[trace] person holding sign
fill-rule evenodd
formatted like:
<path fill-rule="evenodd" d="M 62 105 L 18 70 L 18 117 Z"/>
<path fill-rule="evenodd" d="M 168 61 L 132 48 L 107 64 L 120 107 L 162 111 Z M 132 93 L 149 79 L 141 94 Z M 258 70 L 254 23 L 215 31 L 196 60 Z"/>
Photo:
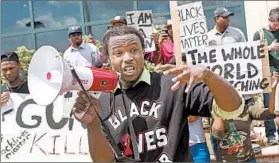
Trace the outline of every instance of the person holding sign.
<path fill-rule="evenodd" d="M 247 100 L 244 111 L 238 118 L 233 119 L 223 120 L 220 118 L 215 118 L 212 127 L 212 134 L 216 140 L 215 147 L 212 149 L 215 149 L 216 159 L 217 162 L 256 162 L 255 154 L 254 153 L 252 147 L 250 133 L 250 127 L 252 120 L 274 120 L 275 116 L 275 95 L 276 87 L 279 81 L 279 74 L 275 71 L 272 78 L 272 89 L 270 101 L 269 105 L 269 109 L 261 108 L 259 105 L 255 105 L 253 100 Z"/>
<path fill-rule="evenodd" d="M 119 75 L 119 84 L 113 94 L 115 102 L 109 103 L 111 94 L 107 93 L 102 94 L 98 99 L 88 95 L 86 92 L 78 92 L 79 96 L 76 100 L 73 110 L 74 116 L 81 122 L 87 124 L 90 154 L 94 162 L 109 162 L 120 161 L 169 162 L 174 161 L 185 162 L 192 161 L 189 149 L 189 136 L 188 125 L 186 120 L 189 115 L 210 117 L 211 116 L 225 118 L 234 118 L 239 116 L 243 112 L 244 106 L 244 101 L 231 84 L 221 77 L 203 66 L 185 65 L 169 69 L 163 73 L 149 72 L 144 67 L 144 39 L 137 29 L 130 27 L 123 27 L 119 28 L 114 28 L 106 32 L 103 38 L 104 49 L 103 54 L 108 56 L 110 62 L 112 67 Z M 109 141 L 106 138 L 102 130 L 103 128 Z M 102 116 L 98 117 L 97 112 Z M 116 158 L 114 153 L 118 153 Z"/>
<path fill-rule="evenodd" d="M 9 98 L 9 92 L 20 93 L 29 93 L 28 85 L 26 80 L 21 76 L 24 75 L 21 71 L 22 70 L 19 58 L 17 53 L 15 52 L 9 52 L 1 54 L 1 71 L 3 75 L 7 82 L 2 85 L 1 86 L 1 107 L 8 102 Z"/>
<path fill-rule="evenodd" d="M 272 9 L 269 14 L 268 24 L 269 25 L 263 28 L 262 28 L 256 32 L 255 32 L 253 40 L 255 41 L 257 40 L 264 39 L 267 41 L 269 53 L 269 58 L 270 72 L 277 71 L 275 70 L 279 71 L 279 41 L 278 43 L 279 37 L 279 7 L 276 8 Z M 268 139 L 267 143 L 270 145 L 277 145 L 278 143 L 275 138 L 276 128 L 275 124 L 273 120 L 269 120 L 271 121 L 265 121 L 265 131 L 267 139 Z M 269 102 L 269 93 L 265 93 L 264 96 L 264 106 L 268 108 Z"/>
<path fill-rule="evenodd" d="M 240 29 L 230 26 L 230 17 L 235 15 L 234 14 L 234 13 L 229 11 L 225 8 L 217 8 L 214 12 L 214 17 L 215 25 L 213 29 L 208 32 L 208 46 L 217 46 L 239 42 L 246 42 L 246 39 L 243 33 Z M 212 133 L 210 133 L 210 139 L 213 149 L 215 152 L 214 145 L 216 141 L 212 135 Z M 252 98 L 252 95 L 248 95 L 247 98 Z"/>
<path fill-rule="evenodd" d="M 130 11 L 126 12 L 126 17 L 128 21 L 127 24 L 127 26 L 131 26 L 139 30 L 139 31 L 142 35 L 143 36 L 145 41 L 144 44 L 145 45 L 144 52 L 145 50 L 144 58 L 145 60 L 155 64 L 156 65 L 160 63 L 161 63 L 162 58 L 159 52 L 157 32 L 155 28 L 154 30 L 153 24 L 152 11 L 150 10 L 138 10 L 136 11 Z"/>
<path fill-rule="evenodd" d="M 215 26 L 212 30 L 208 32 L 208 42 L 209 46 L 214 45 L 216 46 L 219 45 L 229 44 L 239 42 L 247 42 L 243 33 L 240 29 L 230 26 L 230 16 L 232 16 L 235 14 L 225 9 L 227 8 L 217 8 L 214 12 L 214 20 L 216 25 Z"/>

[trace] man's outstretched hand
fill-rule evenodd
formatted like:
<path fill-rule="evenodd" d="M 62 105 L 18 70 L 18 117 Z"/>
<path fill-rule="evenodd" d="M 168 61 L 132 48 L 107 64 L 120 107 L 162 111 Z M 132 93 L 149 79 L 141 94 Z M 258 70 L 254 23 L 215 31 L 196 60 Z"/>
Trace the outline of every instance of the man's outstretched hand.
<path fill-rule="evenodd" d="M 168 64 L 166 65 L 161 65 L 155 68 L 156 71 L 161 71 L 166 75 L 177 75 L 171 80 L 176 83 L 171 87 L 172 91 L 175 91 L 180 88 L 183 84 L 188 83 L 185 92 L 189 92 L 190 89 L 194 83 L 202 81 L 207 78 L 210 71 L 206 67 L 199 65 L 181 65 L 177 66 Z"/>

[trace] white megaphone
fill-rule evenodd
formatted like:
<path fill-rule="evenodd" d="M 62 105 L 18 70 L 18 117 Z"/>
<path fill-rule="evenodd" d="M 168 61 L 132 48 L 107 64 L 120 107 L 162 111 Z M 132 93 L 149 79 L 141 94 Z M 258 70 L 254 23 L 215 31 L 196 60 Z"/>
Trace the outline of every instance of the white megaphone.
<path fill-rule="evenodd" d="M 79 84 L 76 79 L 72 74 L 71 67 L 63 58 L 55 48 L 51 46 L 42 46 L 36 51 L 31 60 L 28 71 L 28 83 L 29 91 L 31 95 L 35 102 L 39 105 L 48 105 L 55 101 L 56 98 L 66 92 L 72 90 L 82 90 Z M 73 66 L 78 76 L 84 87 L 88 91 L 97 91 L 110 92 L 114 90 L 117 86 L 118 78 L 117 73 L 111 70 L 102 69 L 98 68 L 75 66 Z"/>

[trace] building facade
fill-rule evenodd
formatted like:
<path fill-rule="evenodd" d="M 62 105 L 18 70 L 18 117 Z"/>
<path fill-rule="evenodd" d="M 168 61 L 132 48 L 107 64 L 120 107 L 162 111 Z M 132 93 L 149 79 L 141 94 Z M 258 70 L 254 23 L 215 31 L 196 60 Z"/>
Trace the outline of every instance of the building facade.
<path fill-rule="evenodd" d="M 152 10 L 153 14 L 153 20 L 154 24 L 165 24 L 170 17 L 169 2 L 167 1 L 114 1 L 91 1 L 87 0 L 79 1 L 48 1 L 22 0 L 14 1 L 2 0 L 1 5 L 1 52 L 14 50 L 19 46 L 25 46 L 29 49 L 36 49 L 44 45 L 51 45 L 53 46 L 62 52 L 68 47 L 69 39 L 68 41 L 67 30 L 68 26 L 77 24 L 81 25 L 86 34 L 91 33 L 97 40 L 101 40 L 103 35 L 106 30 L 109 23 L 110 19 L 117 15 L 125 15 L 125 11 L 142 10 Z M 251 38 L 251 33 L 255 32 L 257 28 L 264 24 L 267 20 L 266 16 L 271 6 L 278 5 L 278 2 L 269 5 L 269 7 L 262 5 L 268 3 L 268 1 L 256 1 L 258 9 L 256 11 L 254 7 L 254 2 L 250 1 L 203 1 L 204 10 L 207 20 L 208 30 L 212 29 L 214 25 L 213 12 L 217 7 L 225 7 L 236 14 L 231 19 L 231 24 L 243 31 L 247 38 Z M 178 1 L 178 5 L 187 3 L 190 1 Z M 261 19 L 255 18 L 254 12 L 258 14 Z M 263 11 L 265 15 L 261 14 Z"/>

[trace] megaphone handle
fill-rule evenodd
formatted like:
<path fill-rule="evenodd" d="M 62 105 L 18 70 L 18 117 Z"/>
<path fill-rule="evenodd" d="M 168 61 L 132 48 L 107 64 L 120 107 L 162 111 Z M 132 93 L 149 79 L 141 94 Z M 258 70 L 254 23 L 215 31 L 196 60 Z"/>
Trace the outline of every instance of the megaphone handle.
<path fill-rule="evenodd" d="M 104 122 L 99 114 L 93 106 L 95 113 L 96 111 L 97 116 L 99 119 L 102 125 L 104 130 L 108 137 L 109 141 L 113 148 L 115 152 L 117 158 L 115 158 L 119 161 L 123 161 L 125 158 L 123 154 L 120 150 L 118 146 L 114 140 L 107 126 Z M 74 68 L 74 67 L 70 65 L 70 68 L 73 75 L 75 79 L 76 79 L 80 86 L 83 91 L 86 92 L 85 88 L 84 87 Z M 94 105 L 91 102 L 89 95 L 86 93 L 86 97 L 87 97 L 90 103 L 90 104 Z M 73 113 L 73 109 L 70 114 L 70 117 L 72 117 Z"/>

